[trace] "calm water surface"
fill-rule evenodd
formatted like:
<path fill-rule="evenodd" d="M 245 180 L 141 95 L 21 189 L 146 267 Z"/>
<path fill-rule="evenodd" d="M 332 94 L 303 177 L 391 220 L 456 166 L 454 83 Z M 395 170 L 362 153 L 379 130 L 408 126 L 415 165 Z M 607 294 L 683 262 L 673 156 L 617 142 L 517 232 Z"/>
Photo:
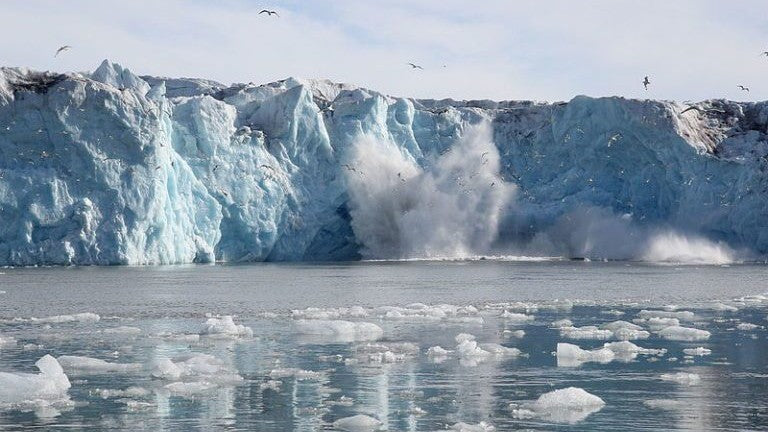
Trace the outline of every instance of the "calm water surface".
<path fill-rule="evenodd" d="M 768 346 L 766 326 L 766 266 L 657 266 L 621 263 L 549 262 L 536 263 L 480 261 L 329 264 L 280 264 L 144 267 L 0 269 L 0 335 L 16 339 L 0 348 L 0 372 L 37 373 L 34 363 L 44 355 L 89 357 L 117 364 L 104 367 L 63 365 L 69 380 L 68 401 L 14 401 L 1 407 L 0 429 L 221 430 L 334 430 L 333 422 L 359 413 L 378 419 L 388 431 L 444 430 L 459 422 L 492 424 L 497 430 L 768 430 Z M 632 342 L 644 348 L 666 349 L 664 355 L 645 355 L 565 366 L 553 354 L 558 343 L 568 342 L 589 350 L 617 340 L 574 339 L 551 324 L 567 318 L 576 326 L 599 325 L 618 320 L 633 322 L 643 309 L 666 312 L 692 311 L 679 325 L 711 332 L 709 338 L 695 341 L 666 340 L 647 322 L 637 322 L 650 336 Z M 546 392 L 576 386 L 604 399 L 605 407 L 562 417 L 551 412 L 526 415 L 521 410 Z M 493 343 L 520 350 L 523 355 L 463 356 L 457 351 L 457 334 L 472 334 L 478 343 Z M 225 316 L 253 330 L 239 335 L 207 334 L 204 324 L 209 317 Z M 177 377 L 161 374 L 158 364 L 168 359 L 176 364 L 198 364 Z M 695 373 L 698 378 L 689 382 L 662 380 L 662 374 Z M 712 350 L 708 356 L 686 356 L 682 349 L 701 347 Z M 452 352 L 444 357 L 427 356 L 428 348 L 438 345 Z M 383 329 L 378 335 L 349 323 L 370 323 Z M 86 312 L 99 315 L 72 317 L 61 317 Z"/>

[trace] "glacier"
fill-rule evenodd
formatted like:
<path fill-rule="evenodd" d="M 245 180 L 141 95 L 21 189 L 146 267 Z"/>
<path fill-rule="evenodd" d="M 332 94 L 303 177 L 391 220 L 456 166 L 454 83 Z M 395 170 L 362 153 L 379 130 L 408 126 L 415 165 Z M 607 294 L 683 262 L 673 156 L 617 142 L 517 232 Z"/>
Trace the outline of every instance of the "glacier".
<path fill-rule="evenodd" d="M 0 265 L 94 265 L 210 262 L 449 258 L 513 254 L 660 261 L 728 262 L 734 259 L 759 259 L 768 253 L 768 174 L 768 104 L 712 100 L 696 103 L 693 110 L 674 102 L 578 96 L 567 102 L 429 100 L 395 97 L 348 84 L 293 78 L 267 84 L 221 84 L 210 80 L 140 76 L 106 59 L 93 73 L 38 72 L 22 68 L 0 68 Z"/>

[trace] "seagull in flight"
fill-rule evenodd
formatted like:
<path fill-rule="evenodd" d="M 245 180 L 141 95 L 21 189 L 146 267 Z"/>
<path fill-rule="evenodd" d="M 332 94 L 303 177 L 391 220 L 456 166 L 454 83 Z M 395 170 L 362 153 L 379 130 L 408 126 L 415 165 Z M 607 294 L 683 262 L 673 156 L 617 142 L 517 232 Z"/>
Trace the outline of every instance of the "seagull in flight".
<path fill-rule="evenodd" d="M 768 57 L 768 51 L 765 51 L 761 53 L 760 56 L 764 56 Z"/>
<path fill-rule="evenodd" d="M 643 84 L 646 91 L 648 90 L 648 86 L 650 85 L 650 81 L 648 76 L 645 76 L 643 81 L 642 84 Z"/>
<path fill-rule="evenodd" d="M 58 49 L 55 54 L 55 58 L 56 57 L 62 52 L 71 49 L 72 47 L 68 45 L 64 45 L 59 48 Z"/>
<path fill-rule="evenodd" d="M 406 63 L 412 67 L 412 69 L 418 69 L 423 70 L 424 68 L 422 66 L 414 64 L 415 63 L 410 63 Z"/>
<path fill-rule="evenodd" d="M 264 9 L 259 12 L 259 15 L 266 13 L 267 14 L 270 16 L 274 15 L 278 17 L 279 17 L 279 14 L 276 12 L 277 11 Z"/>
<path fill-rule="evenodd" d="M 749 88 L 745 86 L 741 85 L 737 85 L 737 87 L 744 91 L 749 92 Z"/>

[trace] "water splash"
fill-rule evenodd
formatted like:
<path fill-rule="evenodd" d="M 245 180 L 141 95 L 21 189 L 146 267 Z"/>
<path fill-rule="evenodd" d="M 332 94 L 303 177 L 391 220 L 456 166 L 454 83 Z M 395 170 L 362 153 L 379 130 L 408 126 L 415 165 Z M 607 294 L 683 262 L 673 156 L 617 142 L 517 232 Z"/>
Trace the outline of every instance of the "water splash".
<path fill-rule="evenodd" d="M 351 161 L 346 167 L 353 230 L 362 247 L 362 255 L 366 258 L 388 259 L 473 256 L 489 252 L 497 236 L 502 211 L 513 198 L 516 186 L 502 182 L 499 176 L 499 153 L 492 141 L 490 124 L 484 123 L 466 129 L 464 134 L 449 151 L 422 167 L 411 157 L 390 141 L 361 136 L 353 147 Z"/>

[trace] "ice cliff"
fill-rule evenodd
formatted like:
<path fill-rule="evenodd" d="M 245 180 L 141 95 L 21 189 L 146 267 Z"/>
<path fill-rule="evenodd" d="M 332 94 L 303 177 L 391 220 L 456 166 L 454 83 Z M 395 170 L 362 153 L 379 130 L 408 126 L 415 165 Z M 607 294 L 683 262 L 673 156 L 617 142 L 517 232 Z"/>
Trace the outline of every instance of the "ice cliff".
<path fill-rule="evenodd" d="M 293 260 L 335 260 L 373 258 L 455 257 L 489 254 L 553 255 L 601 258 L 662 260 L 715 255 L 762 257 L 768 250 L 768 174 L 768 103 L 740 103 L 718 100 L 697 103 L 692 111 L 674 102 L 578 97 L 566 103 L 423 100 L 390 97 L 370 90 L 326 81 L 289 79 L 264 85 L 242 84 L 227 86 L 207 80 L 142 77 L 106 60 L 93 73 L 61 74 L 14 68 L 0 70 L 0 265 L 77 264 L 140 264 L 225 261 Z"/>

